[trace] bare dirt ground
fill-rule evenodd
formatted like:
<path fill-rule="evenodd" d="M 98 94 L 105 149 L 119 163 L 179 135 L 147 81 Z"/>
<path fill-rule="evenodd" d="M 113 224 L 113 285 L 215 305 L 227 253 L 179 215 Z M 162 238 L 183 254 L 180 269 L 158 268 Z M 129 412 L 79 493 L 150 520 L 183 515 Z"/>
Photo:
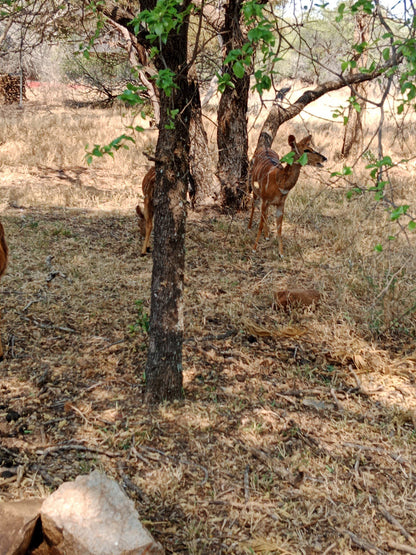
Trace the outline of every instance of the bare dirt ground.
<path fill-rule="evenodd" d="M 150 408 L 143 403 L 151 266 L 151 256 L 141 258 L 134 208 L 140 189 L 120 184 L 116 168 L 67 169 L 52 161 L 45 167 L 11 168 L 3 157 L 0 189 L 1 215 L 10 248 L 9 268 L 1 283 L 2 335 L 6 356 L 0 367 L 0 499 L 46 496 L 63 482 L 98 468 L 121 483 L 134 502 L 145 525 L 170 554 L 286 554 L 413 553 L 416 548 L 416 389 L 415 380 L 416 344 L 411 330 L 389 329 L 381 334 L 372 333 L 366 319 L 380 290 L 367 278 L 376 255 L 363 247 L 369 242 L 354 224 L 345 225 L 358 205 L 345 206 L 343 192 L 299 185 L 298 204 L 289 205 L 283 231 L 286 258 L 277 258 L 275 241 L 262 241 L 257 254 L 251 252 L 255 232 L 246 231 L 248 215 L 224 216 L 212 206 L 190 211 L 187 231 L 186 334 L 184 353 L 185 401 Z M 273 291 L 294 285 L 319 289 L 323 300 L 315 307 L 278 310 L 273 304 Z M 385 310 L 406 308 L 398 283 L 394 298 L 383 296 Z M 348 250 L 353 235 L 356 239 L 357 259 Z M 414 290 L 413 273 L 402 279 Z M 146 168 L 138 169 L 138 184 Z"/>

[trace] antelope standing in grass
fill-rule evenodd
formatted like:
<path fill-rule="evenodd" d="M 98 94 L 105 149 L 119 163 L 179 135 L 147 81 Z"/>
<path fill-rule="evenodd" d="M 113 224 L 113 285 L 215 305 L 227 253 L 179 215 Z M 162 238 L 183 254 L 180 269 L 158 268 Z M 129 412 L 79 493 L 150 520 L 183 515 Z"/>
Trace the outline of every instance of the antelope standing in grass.
<path fill-rule="evenodd" d="M 4 229 L 2 224 L 0 222 L 0 278 L 4 273 L 7 265 L 8 257 L 8 248 L 5 240 Z M 1 337 L 0 338 L 0 360 L 2 360 L 4 355 L 2 346 Z"/>
<path fill-rule="evenodd" d="M 281 235 L 285 201 L 291 189 L 296 185 L 303 164 L 318 167 L 322 167 L 327 158 L 312 148 L 312 136 L 309 135 L 297 142 L 294 136 L 290 135 L 287 140 L 295 155 L 293 163 L 283 166 L 276 152 L 268 148 L 257 150 L 252 160 L 250 175 L 250 185 L 253 192 L 251 211 L 248 228 L 251 229 L 256 201 L 261 198 L 261 212 L 259 228 L 253 249 L 255 252 L 263 229 L 267 240 L 269 236 L 269 229 L 267 219 L 268 209 L 270 205 L 276 206 L 276 216 L 278 247 L 280 256 L 284 256 Z"/>

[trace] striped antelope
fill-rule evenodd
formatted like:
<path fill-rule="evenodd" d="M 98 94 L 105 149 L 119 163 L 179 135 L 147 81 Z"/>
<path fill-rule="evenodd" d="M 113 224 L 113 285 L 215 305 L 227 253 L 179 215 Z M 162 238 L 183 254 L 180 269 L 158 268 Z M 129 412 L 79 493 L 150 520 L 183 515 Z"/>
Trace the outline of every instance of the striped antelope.
<path fill-rule="evenodd" d="M 297 183 L 302 166 L 300 159 L 306 153 L 307 159 L 306 164 L 316 167 L 322 167 L 327 158 L 313 149 L 311 134 L 297 142 L 294 136 L 290 135 L 287 140 L 295 155 L 294 163 L 283 166 L 276 152 L 270 149 L 261 149 L 256 151 L 252 160 L 250 175 L 250 185 L 253 192 L 251 211 L 248 228 L 251 229 L 256 201 L 261 198 L 261 214 L 259 228 L 253 249 L 255 252 L 263 229 L 267 240 L 269 236 L 269 228 L 267 220 L 268 207 L 272 205 L 276 207 L 276 219 L 279 254 L 283 257 L 283 249 L 281 235 L 285 201 L 290 191 Z"/>
<path fill-rule="evenodd" d="M 2 224 L 0 222 L 0 277 L 3 275 L 6 269 L 8 258 L 8 248 L 5 240 L 4 229 Z M 1 341 L 0 337 L 0 360 L 2 360 L 4 355 Z"/>

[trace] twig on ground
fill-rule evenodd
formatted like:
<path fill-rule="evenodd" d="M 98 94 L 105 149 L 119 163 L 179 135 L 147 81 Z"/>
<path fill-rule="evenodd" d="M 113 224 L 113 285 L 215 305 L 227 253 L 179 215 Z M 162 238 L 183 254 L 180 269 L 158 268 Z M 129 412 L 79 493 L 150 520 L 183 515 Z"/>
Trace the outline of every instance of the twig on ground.
<path fill-rule="evenodd" d="M 144 464 L 148 465 L 150 464 L 148 459 L 147 459 L 138 452 L 134 446 L 133 444 L 130 449 L 130 453 L 131 453 L 137 458 L 143 462 Z"/>
<path fill-rule="evenodd" d="M 110 458 L 115 458 L 119 457 L 124 456 L 124 453 L 118 453 L 107 451 L 92 447 L 87 447 L 83 445 L 72 443 L 74 444 L 60 444 L 55 446 L 49 447 L 43 450 L 36 451 L 36 454 L 41 456 L 44 458 L 49 455 L 55 452 L 60 451 L 64 451 L 73 450 L 89 452 L 104 455 Z"/>
<path fill-rule="evenodd" d="M 401 532 L 404 537 L 413 544 L 415 544 L 415 541 L 411 535 L 394 516 L 389 513 L 384 507 L 378 506 L 377 508 L 384 518 L 397 529 Z"/>
<path fill-rule="evenodd" d="M 68 410 L 72 410 L 81 416 L 85 423 L 89 424 L 89 420 L 86 417 L 82 412 L 82 411 L 70 403 L 66 403 L 65 405 L 65 409 Z"/>
<path fill-rule="evenodd" d="M 51 329 L 60 331 L 74 333 L 78 333 L 74 329 L 62 326 L 57 326 L 50 324 L 45 324 L 41 322 L 40 322 L 34 318 L 30 318 L 25 316 L 21 313 L 19 313 L 23 320 L 34 324 L 43 329 Z"/>
<path fill-rule="evenodd" d="M 346 534 L 351 538 L 352 542 L 362 549 L 374 555 L 386 555 L 386 551 L 379 548 L 370 542 L 366 539 L 358 536 L 349 530 L 345 529 L 346 530 L 339 530 L 339 532 Z"/>
<path fill-rule="evenodd" d="M 344 442 L 342 446 L 367 451 L 374 452 L 384 456 L 388 456 L 396 462 L 406 464 L 410 466 L 410 462 L 401 455 L 396 453 L 390 453 L 383 449 L 378 447 L 366 446 L 349 442 Z"/>
<path fill-rule="evenodd" d="M 45 483 L 53 486 L 55 485 L 57 481 L 57 480 L 56 476 L 55 478 L 51 477 L 49 473 L 41 466 L 36 464 L 32 465 L 31 464 L 31 469 L 37 473 L 41 474 L 40 475 L 43 479 Z"/>
<path fill-rule="evenodd" d="M 203 466 L 199 464 L 192 461 L 188 461 L 183 459 L 179 459 L 179 461 L 174 457 L 158 449 L 146 446 L 140 445 L 139 448 L 150 452 L 157 453 L 168 459 L 172 461 L 176 464 L 180 464 L 181 463 L 186 465 L 193 466 L 200 469 L 204 472 L 204 476 L 203 480 L 198 485 L 203 486 L 207 482 L 209 477 L 209 473 L 207 469 Z"/>
<path fill-rule="evenodd" d="M 20 485 L 24 476 L 26 468 L 26 466 L 24 465 L 20 465 L 17 470 L 17 474 L 16 487 L 20 487 Z"/>
<path fill-rule="evenodd" d="M 388 540 L 388 545 L 392 548 L 398 550 L 398 551 L 402 551 L 411 555 L 416 555 L 416 548 L 390 540 L 389 542 Z"/>
<path fill-rule="evenodd" d="M 22 312 L 26 312 L 31 305 L 35 303 L 37 303 L 41 301 L 41 299 L 34 299 L 32 300 L 28 303 L 27 304 L 22 310 Z"/>
<path fill-rule="evenodd" d="M 322 555 L 328 555 L 337 545 L 338 544 L 334 543 L 332 544 L 324 551 Z"/>
<path fill-rule="evenodd" d="M 108 345 L 105 345 L 97 349 L 97 352 L 99 352 L 112 347 L 113 346 L 124 343 L 126 340 L 127 339 L 123 339 L 116 341 Z"/>
<path fill-rule="evenodd" d="M 43 426 L 48 426 L 64 421 L 72 420 L 76 418 L 76 416 L 74 415 L 68 415 L 68 416 L 56 418 L 43 422 L 42 423 Z"/>
<path fill-rule="evenodd" d="M 249 502 L 245 504 L 226 500 L 213 500 L 208 502 L 209 504 L 218 505 L 228 505 L 234 508 L 242 510 L 244 509 L 248 510 L 251 509 L 255 510 L 270 517 L 273 521 L 282 521 L 277 515 L 266 510 L 262 504 L 254 502 L 249 501 Z"/>
<path fill-rule="evenodd" d="M 282 398 L 293 405 L 297 405 L 297 401 L 285 395 L 275 392 L 274 394 L 279 397 Z"/>
<path fill-rule="evenodd" d="M 150 502 L 148 498 L 141 489 L 135 484 L 132 481 L 124 471 L 123 463 L 121 462 L 122 461 L 118 462 L 117 467 L 119 473 L 126 487 L 130 490 L 137 494 L 141 501 L 145 501 L 146 503 Z"/>
<path fill-rule="evenodd" d="M 354 370 L 353 371 L 352 365 L 349 365 L 348 368 L 351 373 L 353 376 L 356 382 L 356 388 L 354 388 L 350 391 L 361 391 L 361 382 Z"/>
<path fill-rule="evenodd" d="M 344 408 L 342 404 L 338 399 L 335 392 L 334 388 L 331 388 L 330 391 L 331 395 L 334 400 L 336 406 L 339 412 L 343 412 L 344 410 Z"/>
<path fill-rule="evenodd" d="M 251 466 L 247 465 L 244 472 L 244 485 L 245 499 L 246 503 L 248 502 L 250 497 L 249 478 L 250 467 Z"/>

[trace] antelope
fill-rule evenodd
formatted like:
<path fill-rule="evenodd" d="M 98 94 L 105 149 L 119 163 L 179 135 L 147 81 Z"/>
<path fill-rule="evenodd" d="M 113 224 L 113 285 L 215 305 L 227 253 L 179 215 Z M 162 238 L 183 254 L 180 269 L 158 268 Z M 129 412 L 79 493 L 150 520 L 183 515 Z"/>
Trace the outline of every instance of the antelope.
<path fill-rule="evenodd" d="M 256 151 L 252 160 L 249 179 L 251 188 L 253 192 L 251 211 L 248 228 L 251 229 L 256 201 L 260 196 L 261 202 L 261 216 L 258 231 L 253 249 L 255 252 L 264 227 L 264 234 L 267 240 L 269 237 L 269 229 L 267 219 L 268 209 L 270 205 L 276 206 L 276 218 L 279 255 L 283 257 L 283 250 L 281 234 L 285 202 L 290 191 L 297 183 L 302 166 L 300 159 L 304 153 L 307 157 L 306 164 L 316 167 L 322 167 L 327 158 L 313 149 L 311 134 L 297 142 L 294 135 L 289 135 L 288 142 L 295 155 L 294 163 L 283 166 L 276 152 L 268 148 L 260 149 Z M 257 186 L 253 185 L 256 181 Z"/>
<path fill-rule="evenodd" d="M 147 252 L 150 252 L 149 242 L 153 224 L 154 208 L 154 204 L 153 200 L 156 175 L 155 167 L 152 167 L 145 175 L 142 182 L 142 188 L 144 199 L 144 206 L 143 211 L 139 205 L 137 205 L 136 212 L 139 218 L 139 228 L 141 235 L 144 235 L 144 240 L 141 253 L 141 256 L 145 256 Z"/>
<path fill-rule="evenodd" d="M 155 167 L 151 167 L 146 174 L 142 182 L 142 188 L 144 199 L 144 204 L 143 211 L 139 204 L 136 207 L 136 212 L 139 218 L 138 224 L 140 233 L 144 238 L 141 254 L 141 256 L 145 256 L 150 250 L 149 243 L 153 225 L 154 209 L 154 190 L 156 178 L 156 174 Z M 188 179 L 188 192 L 191 202 L 192 209 L 194 209 L 195 203 L 196 188 L 194 180 L 191 174 L 189 172 Z M 148 159 L 152 159 L 151 157 L 147 155 Z"/>
<path fill-rule="evenodd" d="M 3 226 L 0 222 L 0 277 L 3 275 L 6 269 L 8 258 L 8 248 L 5 239 Z M 4 356 L 2 344 L 0 339 L 0 361 L 3 360 Z"/>

